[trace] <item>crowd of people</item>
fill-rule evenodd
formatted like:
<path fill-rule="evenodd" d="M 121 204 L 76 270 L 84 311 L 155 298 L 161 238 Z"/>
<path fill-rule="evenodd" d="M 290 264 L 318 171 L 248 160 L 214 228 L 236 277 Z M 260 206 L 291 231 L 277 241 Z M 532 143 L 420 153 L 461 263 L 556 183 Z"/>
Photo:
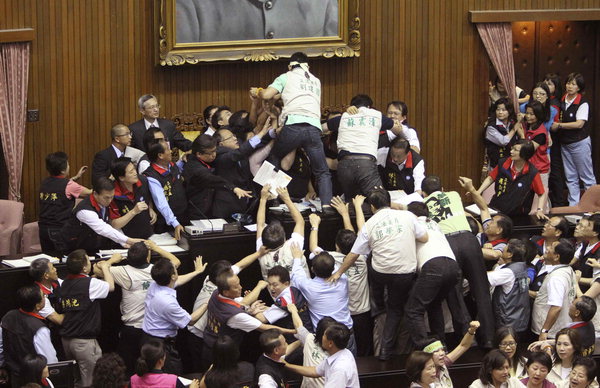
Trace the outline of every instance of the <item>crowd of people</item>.
<path fill-rule="evenodd" d="M 587 190 L 594 182 L 587 122 L 590 107 L 581 94 L 584 79 L 578 74 L 568 75 L 565 96 L 560 100 L 560 80 L 553 74 L 519 99 L 524 115 L 518 119 L 504 90 L 497 84 L 484 137 L 491 172 L 478 189 L 467 176 L 457 180 L 479 208 L 479 220 L 465 211 L 459 192 L 445 191 L 439 176 L 427 175 L 416 130 L 407 124 L 408 108 L 401 100 L 388 103 L 386 115 L 375 109 L 369 95 L 354 95 L 345 111 L 321 117 L 321 82 L 310 70 L 306 54 L 292 55 L 287 71 L 266 87 L 250 88 L 251 110 L 234 112 L 225 106 L 208 106 L 204 111 L 206 130 L 193 141 L 184 138 L 171 121 L 159 118 L 160 106 L 155 95 L 144 95 L 137 101 L 143 119 L 129 125 L 117 124 L 111 130 L 111 145 L 93 156 L 91 189 L 74 182 L 86 172 L 85 166 L 72 178 L 67 154 L 55 151 L 45 159 L 49 175 L 40 185 L 40 240 L 44 253 L 66 255 L 67 278 L 60 280 L 52 263 L 43 257 L 32 262 L 29 273 L 34 283 L 17 290 L 17 307 L 2 318 L 2 358 L 14 387 L 32 383 L 50 387 L 46 365 L 65 359 L 76 359 L 82 387 L 180 387 L 182 373 L 203 372 L 202 379 L 189 382 L 191 387 L 284 387 L 291 372 L 303 376 L 302 387 L 359 387 L 355 357 L 374 355 L 384 362 L 401 353 L 407 354 L 406 373 L 413 387 L 453 387 L 448 368 L 475 344 L 487 351 L 474 387 L 597 387 L 595 362 L 591 359 L 600 330 L 596 304 L 600 297 L 600 214 L 582 217 L 571 237 L 565 217 L 546 217 L 548 190 L 552 206 L 558 206 L 564 190 L 556 169 L 564 165 L 570 204 L 580 201 L 580 179 Z M 171 232 L 178 241 L 189 220 L 208 218 L 245 219 L 250 213 L 256 220 L 256 251 L 234 263 L 221 259 L 208 266 L 196 257 L 193 271 L 179 276 L 180 260 L 148 239 L 153 233 Z M 100 302 L 119 286 L 122 292 L 118 352 L 104 355 L 97 340 L 102 324 Z M 538 197 L 536 216 L 546 222 L 540 236 L 523 239 L 513 238 L 513 216 L 529 214 L 535 193 Z M 266 160 L 292 177 L 288 187 L 257 186 L 252 177 Z M 190 313 L 179 305 L 176 288 L 205 273 L 205 279 Z M 279 221 L 267 222 L 267 209 L 274 202 L 284 203 L 295 226 L 289 237 Z M 262 279 L 244 293 L 238 273 L 258 262 Z M 243 339 L 258 330 L 259 359 L 244 360 Z M 305 219 L 293 202 L 319 196 L 322 208 Z M 319 235 L 322 218 L 340 216 L 344 226 L 334 235 Z M 127 255 L 94 262 L 89 258 L 102 248 L 127 247 Z M 192 370 L 184 370 L 176 337 L 184 335 Z M 409 204 L 393 202 L 390 193 L 400 190 L 413 197 Z M 493 216 L 481 193 L 494 184 L 494 193 L 489 206 L 500 212 Z M 172 147 L 183 155 L 174 163 Z M 555 153 L 563 158 L 555 168 Z M 161 257 L 151 262 L 151 253 Z"/>

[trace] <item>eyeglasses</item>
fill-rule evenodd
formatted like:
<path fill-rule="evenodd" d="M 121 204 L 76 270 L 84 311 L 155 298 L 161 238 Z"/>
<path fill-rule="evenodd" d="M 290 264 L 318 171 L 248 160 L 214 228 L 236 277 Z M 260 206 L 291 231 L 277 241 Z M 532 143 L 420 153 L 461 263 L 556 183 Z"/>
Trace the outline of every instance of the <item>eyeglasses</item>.
<path fill-rule="evenodd" d="M 117 137 L 130 136 L 131 136 L 131 132 L 128 132 L 123 134 L 117 135 Z"/>
<path fill-rule="evenodd" d="M 516 342 L 503 342 L 499 344 L 499 347 L 504 348 L 515 347 L 517 345 Z"/>
<path fill-rule="evenodd" d="M 160 104 L 156 104 L 154 105 L 153 105 L 145 107 L 145 109 L 149 110 L 160 109 L 161 107 L 161 105 Z"/>
<path fill-rule="evenodd" d="M 235 137 L 235 135 L 233 135 L 231 136 L 221 140 L 221 142 L 224 142 L 229 140 Z"/>

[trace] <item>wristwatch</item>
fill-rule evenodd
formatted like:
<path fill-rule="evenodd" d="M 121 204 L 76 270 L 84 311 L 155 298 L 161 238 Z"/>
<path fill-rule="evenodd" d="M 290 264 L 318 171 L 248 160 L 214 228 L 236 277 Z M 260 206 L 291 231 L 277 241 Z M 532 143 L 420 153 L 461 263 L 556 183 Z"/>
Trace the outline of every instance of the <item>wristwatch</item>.
<path fill-rule="evenodd" d="M 541 333 L 549 333 L 549 330 L 547 329 L 541 329 Z"/>

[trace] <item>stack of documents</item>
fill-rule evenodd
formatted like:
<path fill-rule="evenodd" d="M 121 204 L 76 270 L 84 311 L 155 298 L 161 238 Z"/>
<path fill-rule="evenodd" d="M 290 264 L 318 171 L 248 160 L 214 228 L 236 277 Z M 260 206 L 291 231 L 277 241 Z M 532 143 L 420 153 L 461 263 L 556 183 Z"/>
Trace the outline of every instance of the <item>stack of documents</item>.
<path fill-rule="evenodd" d="M 10 260 L 3 260 L 2 263 L 10 267 L 17 268 L 29 267 L 31 263 L 35 260 L 39 258 L 44 258 L 48 259 L 51 263 L 55 264 L 60 263 L 60 259 L 44 254 L 39 254 L 37 255 L 24 257 L 20 259 Z"/>

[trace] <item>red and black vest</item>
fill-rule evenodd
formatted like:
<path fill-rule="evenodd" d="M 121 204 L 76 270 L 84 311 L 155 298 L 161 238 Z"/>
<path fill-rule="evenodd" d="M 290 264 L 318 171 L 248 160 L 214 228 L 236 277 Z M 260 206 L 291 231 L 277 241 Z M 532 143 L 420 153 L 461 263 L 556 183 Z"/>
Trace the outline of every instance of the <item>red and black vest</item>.
<path fill-rule="evenodd" d="M 583 98 L 581 94 L 577 94 L 575 99 L 567 109 L 565 104 L 566 95 L 561 99 L 560 120 L 563 123 L 576 122 L 576 114 L 579 106 L 585 103 L 589 104 L 586 99 Z M 588 121 L 585 122 L 583 127 L 579 129 L 560 129 L 558 133 L 559 135 L 559 142 L 562 144 L 571 144 L 583 140 L 589 136 L 588 129 Z"/>
<path fill-rule="evenodd" d="M 593 278 L 593 267 L 587 264 L 587 259 L 592 258 L 596 259 L 600 259 L 600 242 L 598 242 L 585 254 L 589 244 L 585 243 L 581 246 L 580 251 L 579 259 L 575 269 L 581 270 L 581 276 L 584 278 Z"/>
<path fill-rule="evenodd" d="M 207 313 L 207 324 L 204 333 L 204 342 L 207 347 L 212 348 L 216 340 L 219 335 L 228 335 L 239 345 L 242 341 L 244 333 L 242 330 L 232 328 L 227 325 L 227 321 L 232 317 L 241 313 L 245 313 L 244 309 L 241 305 L 234 301 L 223 297 L 218 294 L 218 290 L 215 290 L 209 299 Z"/>
<path fill-rule="evenodd" d="M 289 302 L 282 298 L 277 298 L 274 302 L 275 305 L 283 310 L 288 311 L 287 306 L 290 302 L 296 305 L 300 317 L 304 326 L 309 332 L 313 332 L 312 322 L 310 318 L 308 304 L 305 298 L 300 291 L 296 287 L 290 286 L 290 292 L 292 300 Z M 287 316 L 273 323 L 277 326 L 293 329 L 294 327 L 291 317 L 289 314 Z"/>
<path fill-rule="evenodd" d="M 88 210 L 96 213 L 101 220 L 108 223 L 109 217 L 109 209 L 101 207 L 96 201 L 94 195 L 90 195 L 82 200 L 73 210 L 67 223 L 62 228 L 61 233 L 67 253 L 77 249 L 84 249 L 89 254 L 95 254 L 102 245 L 103 237 L 94 232 L 88 225 L 80 221 L 77 217 L 77 213 L 84 210 Z"/>
<path fill-rule="evenodd" d="M 91 301 L 89 294 L 89 289 L 92 278 L 84 275 L 68 275 L 63 282 L 59 292 L 61 300 L 61 305 L 64 315 L 64 320 L 60 330 L 60 336 L 68 338 L 95 338 L 99 335 L 101 327 L 101 308 L 99 300 Z"/>
<path fill-rule="evenodd" d="M 63 226 L 69 219 L 75 203 L 75 198 L 68 199 L 65 192 L 68 183 L 70 179 L 60 176 L 51 176 L 42 181 L 39 192 L 39 197 L 40 213 L 38 222 L 40 226 L 59 228 Z"/>
<path fill-rule="evenodd" d="M 26 312 L 20 309 L 16 309 L 8 312 L 2 319 L 1 325 L 2 327 L 3 351 L 6 364 L 12 373 L 19 376 L 23 357 L 28 354 L 37 354 L 33 341 L 35 335 L 39 329 L 45 326 L 44 319 L 38 314 L 31 312 Z"/>
<path fill-rule="evenodd" d="M 147 178 L 141 175 L 138 181 L 133 188 L 133 198 L 127 195 L 124 188 L 118 182 L 114 182 L 115 194 L 110 206 L 112 212 L 117 212 L 119 216 L 123 216 L 133 209 L 138 202 L 144 201 L 150 205 L 152 201 L 149 189 Z M 122 229 L 123 233 L 127 236 L 133 238 L 137 238 L 148 239 L 153 233 L 153 227 L 150 222 L 150 211 L 146 210 L 133 217 Z"/>
<path fill-rule="evenodd" d="M 504 214 L 509 216 L 518 215 L 525 215 L 529 214 L 534 194 L 531 185 L 538 171 L 531 163 L 525 162 L 523 169 L 514 179 L 511 172 L 512 158 L 508 158 L 499 160 L 498 169 L 498 174 L 495 181 L 495 193 L 490 202 L 490 206 Z"/>
<path fill-rule="evenodd" d="M 416 165 L 424 159 L 413 149 L 410 149 L 405 162 L 404 167 L 401 171 L 397 164 L 392 161 L 390 155 L 391 147 L 387 157 L 385 166 L 378 166 L 383 185 L 386 190 L 404 190 L 406 194 L 414 193 L 414 181 L 413 170 Z"/>
<path fill-rule="evenodd" d="M 183 184 L 180 169 L 173 163 L 171 163 L 170 168 L 166 170 L 152 162 L 150 167 L 145 170 L 143 174 L 147 177 L 156 179 L 162 186 L 168 204 L 176 218 L 183 224 L 184 224 L 181 220 L 189 218 L 186 216 L 187 206 L 187 198 Z M 155 228 L 159 231 L 166 223 L 160 212 L 157 212 L 158 218 Z"/>
<path fill-rule="evenodd" d="M 542 144 L 539 145 L 534 154 L 528 161 L 529 163 L 533 164 L 540 173 L 548 173 L 550 168 L 550 161 L 548 157 L 547 147 L 548 141 L 548 133 L 545 126 L 541 124 L 535 129 L 531 129 L 527 128 L 525 134 L 526 140 L 533 140 L 537 135 L 543 134 L 546 138 L 546 143 L 542 145 Z"/>

